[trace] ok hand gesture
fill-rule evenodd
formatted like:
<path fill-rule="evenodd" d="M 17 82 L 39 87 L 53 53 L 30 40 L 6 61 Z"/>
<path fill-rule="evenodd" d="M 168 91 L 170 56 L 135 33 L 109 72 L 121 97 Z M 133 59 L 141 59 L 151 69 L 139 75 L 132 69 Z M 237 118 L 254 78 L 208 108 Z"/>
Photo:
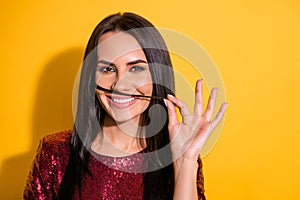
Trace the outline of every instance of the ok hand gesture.
<path fill-rule="evenodd" d="M 171 143 L 171 148 L 174 158 L 177 159 L 183 156 L 183 157 L 188 159 L 197 161 L 199 154 L 208 138 L 212 132 L 220 122 L 223 117 L 228 104 L 229 103 L 223 103 L 220 108 L 215 118 L 212 119 L 213 112 L 215 108 L 215 104 L 217 95 L 217 88 L 213 88 L 210 95 L 207 107 L 203 113 L 203 107 L 202 88 L 203 86 L 202 79 L 197 81 L 195 91 L 195 99 L 194 112 L 191 114 L 186 104 L 180 100 L 173 96 L 168 95 L 168 99 L 165 100 L 167 107 L 169 119 L 168 127 L 169 131 L 169 135 Z M 178 107 L 182 118 L 182 122 L 179 122 L 176 115 L 176 111 L 175 107 Z"/>

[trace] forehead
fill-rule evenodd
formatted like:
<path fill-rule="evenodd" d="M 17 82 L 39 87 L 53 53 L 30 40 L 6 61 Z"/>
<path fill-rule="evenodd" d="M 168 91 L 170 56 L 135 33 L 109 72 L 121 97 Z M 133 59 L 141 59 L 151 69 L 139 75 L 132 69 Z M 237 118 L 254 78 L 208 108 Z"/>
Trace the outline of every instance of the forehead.
<path fill-rule="evenodd" d="M 109 32 L 100 36 L 97 47 L 97 51 L 98 57 L 99 59 L 103 59 L 109 61 L 113 61 L 123 56 L 135 53 L 136 54 L 142 54 L 144 55 L 142 48 L 134 37 L 126 33 L 122 32 Z"/>

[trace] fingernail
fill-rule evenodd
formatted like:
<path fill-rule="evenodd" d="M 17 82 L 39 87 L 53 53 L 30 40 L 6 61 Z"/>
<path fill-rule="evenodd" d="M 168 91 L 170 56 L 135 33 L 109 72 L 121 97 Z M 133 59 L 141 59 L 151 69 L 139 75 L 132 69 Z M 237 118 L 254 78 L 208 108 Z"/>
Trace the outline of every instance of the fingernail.
<path fill-rule="evenodd" d="M 175 98 L 173 95 L 169 94 L 167 94 L 168 97 Z"/>
<path fill-rule="evenodd" d="M 165 99 L 163 99 L 166 106 L 167 107 L 168 107 L 167 102 L 167 100 Z"/>

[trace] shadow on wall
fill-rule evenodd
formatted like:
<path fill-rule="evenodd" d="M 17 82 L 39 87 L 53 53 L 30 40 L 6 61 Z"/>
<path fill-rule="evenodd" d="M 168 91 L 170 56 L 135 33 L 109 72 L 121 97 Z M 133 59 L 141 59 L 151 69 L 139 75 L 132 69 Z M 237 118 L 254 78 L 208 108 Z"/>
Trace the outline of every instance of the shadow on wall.
<path fill-rule="evenodd" d="M 34 158 L 39 141 L 42 137 L 49 133 L 56 132 L 65 129 L 71 129 L 73 125 L 72 108 L 72 92 L 74 80 L 77 72 L 82 62 L 84 50 L 78 47 L 76 48 L 71 48 L 58 54 L 52 58 L 46 66 L 45 66 L 40 78 L 37 89 L 33 113 L 32 126 L 32 138 L 30 151 L 26 153 L 9 158 L 3 162 L 0 172 L 0 200 L 13 200 L 22 199 L 22 196 L 26 179 L 30 169 L 31 164 Z"/>

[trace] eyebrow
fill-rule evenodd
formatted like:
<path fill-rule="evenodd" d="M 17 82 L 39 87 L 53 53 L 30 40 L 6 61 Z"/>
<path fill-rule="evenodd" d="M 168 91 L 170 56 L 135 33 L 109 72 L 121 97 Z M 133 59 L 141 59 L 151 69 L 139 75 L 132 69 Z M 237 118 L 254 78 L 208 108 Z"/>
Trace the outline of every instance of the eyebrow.
<path fill-rule="evenodd" d="M 138 59 L 127 63 L 126 65 L 128 66 L 140 63 L 144 63 L 147 64 L 147 62 L 146 61 L 141 59 Z M 111 66 L 115 66 L 115 64 L 104 60 L 99 60 L 98 63 L 99 63 Z"/>

